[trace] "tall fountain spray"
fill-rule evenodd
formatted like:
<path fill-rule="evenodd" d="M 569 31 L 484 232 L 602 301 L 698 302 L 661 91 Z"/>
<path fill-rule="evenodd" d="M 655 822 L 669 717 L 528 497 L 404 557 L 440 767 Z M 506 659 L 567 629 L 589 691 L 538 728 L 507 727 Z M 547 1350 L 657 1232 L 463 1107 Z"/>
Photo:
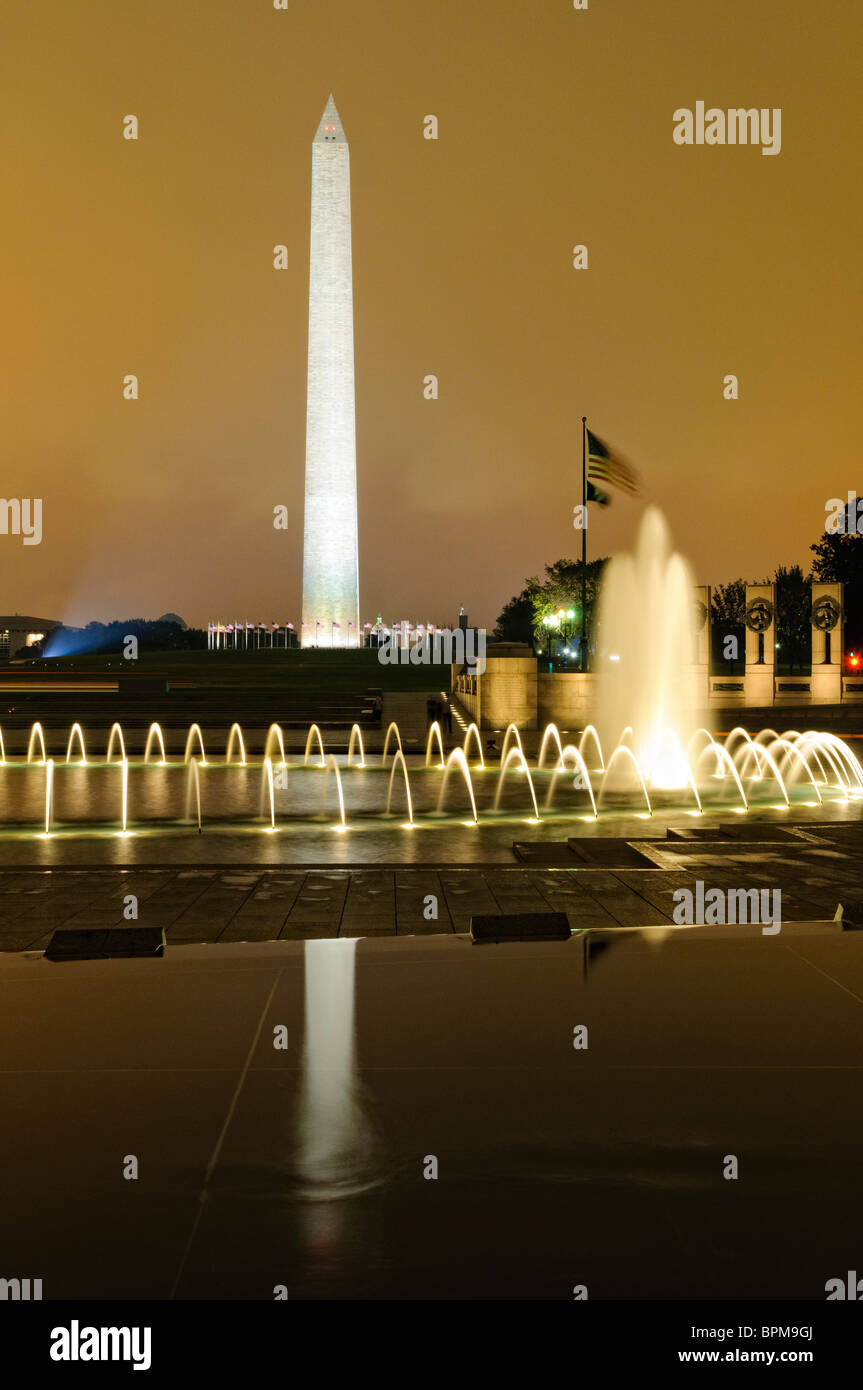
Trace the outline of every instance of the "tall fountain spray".
<path fill-rule="evenodd" d="M 599 678 L 597 723 L 603 749 L 611 751 L 622 738 L 633 751 L 650 787 L 679 788 L 689 781 L 684 749 L 701 718 L 697 718 L 693 664 L 695 656 L 693 577 L 686 561 L 672 549 L 666 520 L 657 507 L 649 507 L 643 516 L 634 553 L 615 556 L 604 574 L 600 606 L 596 665 Z M 626 775 L 627 759 L 617 759 L 609 781 L 613 784 Z"/>

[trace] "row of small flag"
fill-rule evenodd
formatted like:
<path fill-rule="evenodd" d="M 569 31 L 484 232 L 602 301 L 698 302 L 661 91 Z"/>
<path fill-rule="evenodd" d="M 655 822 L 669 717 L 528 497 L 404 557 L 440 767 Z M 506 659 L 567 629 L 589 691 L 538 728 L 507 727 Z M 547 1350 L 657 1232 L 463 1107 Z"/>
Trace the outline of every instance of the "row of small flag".
<path fill-rule="evenodd" d="M 233 624 L 208 623 L 208 630 L 229 630 L 240 629 L 253 630 L 257 629 L 266 630 L 267 626 L 263 621 L 256 624 L 248 621 L 244 623 L 241 621 Z M 292 622 L 281 624 L 274 619 L 271 624 L 272 628 L 280 629 L 283 625 L 286 630 L 295 630 Z M 315 626 L 322 626 L 341 627 L 340 623 L 336 621 L 324 623 L 317 619 Z M 347 627 L 354 627 L 353 622 L 349 621 Z M 300 627 L 304 627 L 308 624 L 303 622 Z"/>

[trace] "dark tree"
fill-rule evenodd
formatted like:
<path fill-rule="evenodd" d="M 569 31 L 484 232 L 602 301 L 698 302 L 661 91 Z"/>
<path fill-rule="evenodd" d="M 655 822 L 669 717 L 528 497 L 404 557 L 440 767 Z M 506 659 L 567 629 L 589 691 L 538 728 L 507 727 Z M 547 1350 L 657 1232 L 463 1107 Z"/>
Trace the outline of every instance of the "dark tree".
<path fill-rule="evenodd" d="M 43 643 L 45 657 L 92 653 L 121 654 L 127 636 L 137 637 L 140 651 L 156 651 L 202 649 L 207 646 L 207 635 L 202 629 L 184 628 L 175 623 L 140 619 L 114 620 L 106 624 L 95 621 L 88 623 L 82 630 L 61 626 L 52 630 Z"/>
<path fill-rule="evenodd" d="M 811 579 L 805 577 L 799 564 L 787 568 L 783 566 L 778 567 L 773 578 L 776 589 L 776 638 L 778 645 L 777 666 L 787 667 L 789 675 L 809 667 L 811 660 Z"/>
<path fill-rule="evenodd" d="M 810 547 L 814 554 L 811 570 L 811 580 L 823 582 L 840 582 L 844 584 L 845 647 L 850 650 L 859 649 L 863 643 L 863 539 L 856 531 L 856 516 L 848 516 L 845 533 L 833 534 L 825 531 L 819 541 Z"/>
<path fill-rule="evenodd" d="M 525 643 L 533 645 L 534 613 L 533 600 L 533 591 L 539 588 L 539 580 L 531 577 L 522 592 L 513 598 L 505 605 L 498 618 L 493 633 L 494 640 Z"/>
<path fill-rule="evenodd" d="M 564 646 L 578 640 L 581 629 L 582 583 L 582 567 L 580 561 L 561 559 L 546 567 L 544 581 L 534 576 L 528 579 L 522 592 L 507 602 L 498 619 L 494 632 L 495 639 L 528 642 L 546 657 L 557 657 Z M 592 649 L 596 608 L 602 571 L 607 562 L 605 558 L 589 562 L 586 568 L 586 629 L 588 650 Z M 565 616 L 551 629 L 542 620 L 556 617 L 562 610 Z"/>
<path fill-rule="evenodd" d="M 711 600 L 711 654 L 713 675 L 743 675 L 745 661 L 745 601 L 746 581 L 740 578 L 714 588 Z"/>
<path fill-rule="evenodd" d="M 553 648 L 580 640 L 582 600 L 582 565 L 580 560 L 561 559 L 546 567 L 546 580 L 534 596 L 535 632 L 550 656 L 554 654 Z M 602 574 L 608 558 L 601 558 L 587 563 L 585 589 L 586 613 L 585 634 L 588 657 L 586 668 L 590 666 L 590 654 L 595 648 L 597 633 L 597 612 Z M 574 614 L 571 619 L 567 616 L 560 620 L 560 627 L 547 629 L 542 619 L 556 617 L 562 610 L 565 615 Z M 549 634 L 553 642 L 548 644 Z"/>

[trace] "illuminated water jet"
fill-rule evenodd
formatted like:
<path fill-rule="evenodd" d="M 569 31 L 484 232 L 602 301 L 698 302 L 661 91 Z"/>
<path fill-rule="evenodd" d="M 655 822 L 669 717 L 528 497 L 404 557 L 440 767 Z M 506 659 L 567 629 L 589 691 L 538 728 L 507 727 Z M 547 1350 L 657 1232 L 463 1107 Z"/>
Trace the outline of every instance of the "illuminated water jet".
<path fill-rule="evenodd" d="M 34 748 L 37 737 L 41 748 L 41 761 L 44 765 L 47 760 L 46 746 L 43 729 L 40 723 L 37 722 L 32 725 L 28 743 L 27 760 L 28 764 L 33 762 L 33 756 Z"/>
<path fill-rule="evenodd" d="M 54 767 L 54 759 L 46 759 L 45 764 L 45 797 L 44 820 L 44 830 L 46 835 L 50 834 L 53 805 Z"/>
<path fill-rule="evenodd" d="M 634 554 L 615 556 L 604 571 L 599 610 L 597 665 L 597 723 L 604 747 L 614 747 L 614 740 L 625 725 L 632 728 L 631 744 L 641 780 L 655 789 L 682 789 L 690 779 L 682 750 L 693 729 L 696 700 L 693 673 L 695 630 L 692 597 L 693 577 L 681 556 L 672 552 L 666 522 L 657 507 L 649 507 L 642 518 Z M 613 775 L 609 775 L 621 762 L 616 749 L 606 768 L 604 786 L 612 787 Z M 674 732 L 675 742 L 667 738 L 668 729 Z"/>
<path fill-rule="evenodd" d="M 582 733 L 578 745 L 578 751 L 584 755 L 584 747 L 588 737 L 592 738 L 599 761 L 599 770 L 604 772 L 605 766 L 602 747 L 598 733 L 593 724 L 588 724 Z"/>
<path fill-rule="evenodd" d="M 273 769 L 272 760 L 266 756 L 262 768 L 261 797 L 261 814 L 264 815 L 265 797 L 267 798 L 271 830 L 275 830 L 275 799 Z"/>
<path fill-rule="evenodd" d="M 580 749 L 572 745 L 567 745 L 562 750 L 559 763 L 553 772 L 545 805 L 547 810 L 551 811 L 558 779 L 568 771 L 579 773 L 584 780 L 584 788 L 578 788 L 587 790 L 593 811 L 593 818 L 597 819 L 598 811 L 590 775 L 586 762 Z"/>
<path fill-rule="evenodd" d="M 238 743 L 240 754 L 240 765 L 246 766 L 246 753 L 241 726 L 236 722 L 231 725 L 228 739 L 225 758 L 226 765 L 231 763 L 235 743 Z"/>
<path fill-rule="evenodd" d="M 465 758 L 467 761 L 469 746 L 472 737 L 475 741 L 477 754 L 479 761 L 478 765 L 479 769 L 484 770 L 485 766 L 480 734 L 476 723 L 472 722 L 467 728 L 463 744 L 463 750 Z"/>
<path fill-rule="evenodd" d="M 362 734 L 358 724 L 354 723 L 351 729 L 349 738 L 347 758 L 347 766 L 351 767 L 355 743 L 358 742 L 360 752 L 359 767 L 365 767 L 365 757 Z"/>
<path fill-rule="evenodd" d="M 194 803 L 198 832 L 201 833 L 202 829 L 201 789 L 200 784 L 199 763 L 198 759 L 192 758 L 188 765 L 185 815 L 187 819 L 191 819 L 191 808 Z"/>
<path fill-rule="evenodd" d="M 86 765 L 87 762 L 85 748 L 83 731 L 79 722 L 73 724 L 68 740 L 65 760 L 67 764 L 71 763 L 73 746 L 77 736 L 80 752 L 79 765 Z"/>
<path fill-rule="evenodd" d="M 412 825 L 414 820 L 409 778 L 406 761 L 402 750 L 398 749 L 394 756 L 389 781 L 386 809 L 386 815 L 391 814 L 391 805 L 393 788 L 397 770 L 400 765 L 403 773 L 409 823 Z"/>
<path fill-rule="evenodd" d="M 335 756 L 331 754 L 327 759 L 325 766 L 325 775 L 321 798 L 321 814 L 326 815 L 326 797 L 328 785 L 331 773 L 335 775 L 341 826 L 346 828 L 345 804 L 339 766 Z"/>
<path fill-rule="evenodd" d="M 192 746 L 195 739 L 197 738 L 199 748 L 201 765 L 206 765 L 206 759 L 202 731 L 198 723 L 193 723 L 188 731 L 184 753 L 184 763 L 189 764 L 192 757 Z"/>
<path fill-rule="evenodd" d="M 537 770 L 542 770 L 545 765 L 546 754 L 549 743 L 555 743 L 557 750 L 558 760 L 556 766 L 560 767 L 562 756 L 562 745 L 560 733 L 555 723 L 549 723 L 544 731 L 537 760 Z"/>
<path fill-rule="evenodd" d="M 166 754 L 163 734 L 160 725 L 156 722 L 152 722 L 149 728 L 145 747 L 144 758 L 145 765 L 149 763 L 152 746 L 154 740 L 158 742 L 161 754 L 161 764 L 165 766 L 166 760 Z"/>
<path fill-rule="evenodd" d="M 106 763 L 110 765 L 114 749 L 115 741 L 119 741 L 120 749 L 120 762 L 126 758 L 126 752 L 124 738 L 122 729 L 119 723 L 114 722 L 109 733 L 109 738 L 106 755 Z"/>
<path fill-rule="evenodd" d="M 533 783 L 524 753 L 520 746 L 511 748 L 502 762 L 497 784 L 494 809 L 498 811 L 504 788 L 506 775 L 510 766 L 514 761 L 526 775 L 535 817 L 539 821 L 539 811 Z"/>
<path fill-rule="evenodd" d="M 439 722 L 435 719 L 432 723 L 429 729 L 426 746 L 425 761 L 425 767 L 431 766 L 432 752 L 433 743 L 436 739 L 438 747 L 440 760 L 438 765 L 439 769 L 443 769 L 445 765 L 445 756 L 443 743 L 442 732 Z"/>
<path fill-rule="evenodd" d="M 383 748 L 382 760 L 381 765 L 385 768 L 391 735 L 395 733 L 398 751 L 403 751 L 402 746 L 402 742 L 398 725 L 394 722 L 390 722 L 386 732 Z"/>
<path fill-rule="evenodd" d="M 317 724 L 312 724 L 308 732 L 305 746 L 304 759 L 304 767 L 308 764 L 312 741 L 316 736 L 318 744 L 320 760 L 317 766 L 324 767 L 326 764 L 326 760 L 323 741 L 320 729 Z"/>
<path fill-rule="evenodd" d="M 129 766 L 128 761 L 124 755 L 121 766 L 121 818 L 122 832 L 125 834 L 127 830 L 128 810 L 128 776 Z"/>
<path fill-rule="evenodd" d="M 454 766 L 460 771 L 467 787 L 470 799 L 474 823 L 478 823 L 478 816 L 470 768 L 463 748 L 454 748 L 447 759 L 437 805 L 437 809 L 439 813 L 443 810 L 451 772 Z"/>

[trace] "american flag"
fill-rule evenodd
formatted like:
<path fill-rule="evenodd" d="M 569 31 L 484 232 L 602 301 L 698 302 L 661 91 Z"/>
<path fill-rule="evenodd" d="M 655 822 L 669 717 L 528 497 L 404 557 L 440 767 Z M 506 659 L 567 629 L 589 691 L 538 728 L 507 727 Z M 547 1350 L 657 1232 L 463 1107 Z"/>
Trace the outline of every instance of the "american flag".
<path fill-rule="evenodd" d="M 609 447 L 589 430 L 587 431 L 588 457 L 587 477 L 590 482 L 604 483 L 634 495 L 639 491 L 640 483 L 636 472 L 620 453 Z"/>

